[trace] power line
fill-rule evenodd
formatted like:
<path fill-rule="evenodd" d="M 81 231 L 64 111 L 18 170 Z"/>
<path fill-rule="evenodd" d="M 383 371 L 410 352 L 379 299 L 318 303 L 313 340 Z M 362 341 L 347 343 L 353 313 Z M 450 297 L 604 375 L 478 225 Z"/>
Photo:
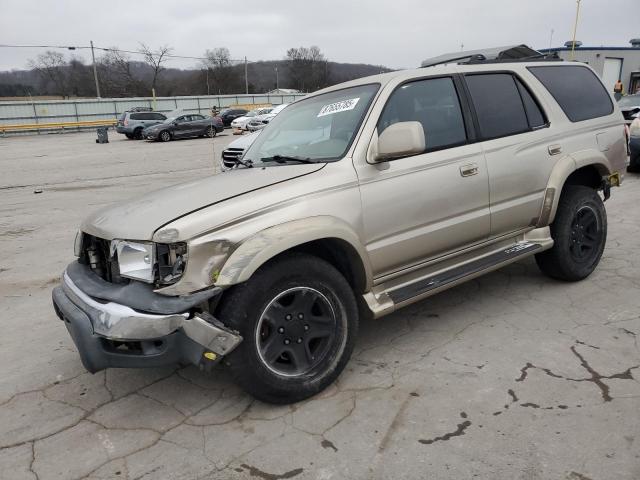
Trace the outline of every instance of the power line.
<path fill-rule="evenodd" d="M 82 49 L 90 50 L 92 46 L 57 45 L 24 45 L 4 44 L 0 44 L 0 48 L 51 48 L 67 50 L 84 50 Z M 161 56 L 168 58 L 199 60 L 207 60 L 207 57 L 190 56 L 173 54 L 163 54 L 154 52 L 150 52 L 152 56 L 160 57 Z M 137 55 L 145 55 L 145 52 L 113 48 L 94 46 L 93 49 L 100 50 L 107 52 L 115 52 L 132 54 Z M 230 59 L 231 62 L 238 63 L 244 63 L 245 59 Z M 253 63 L 253 61 L 245 60 L 249 63 Z"/>

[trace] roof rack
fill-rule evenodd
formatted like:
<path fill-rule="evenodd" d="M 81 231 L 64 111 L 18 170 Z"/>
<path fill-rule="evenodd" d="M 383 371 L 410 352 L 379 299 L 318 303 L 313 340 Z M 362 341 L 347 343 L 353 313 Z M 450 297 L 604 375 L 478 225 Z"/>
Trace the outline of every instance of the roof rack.
<path fill-rule="evenodd" d="M 462 52 L 449 53 L 423 61 L 421 65 L 422 68 L 451 63 L 464 64 L 506 63 L 535 61 L 562 61 L 559 57 L 556 52 L 550 53 L 542 53 L 531 48 L 526 45 L 522 44 L 518 45 Z"/>

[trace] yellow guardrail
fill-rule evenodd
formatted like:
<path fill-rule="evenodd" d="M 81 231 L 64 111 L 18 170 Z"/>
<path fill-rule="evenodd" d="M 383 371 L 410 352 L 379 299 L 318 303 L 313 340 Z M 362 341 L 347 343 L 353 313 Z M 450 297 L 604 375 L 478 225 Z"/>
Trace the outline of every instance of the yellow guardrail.
<path fill-rule="evenodd" d="M 53 129 L 59 129 L 85 127 L 112 126 L 116 124 L 117 120 L 95 120 L 93 121 L 61 122 L 43 123 L 15 124 L 0 125 L 0 133 L 34 130 Z"/>

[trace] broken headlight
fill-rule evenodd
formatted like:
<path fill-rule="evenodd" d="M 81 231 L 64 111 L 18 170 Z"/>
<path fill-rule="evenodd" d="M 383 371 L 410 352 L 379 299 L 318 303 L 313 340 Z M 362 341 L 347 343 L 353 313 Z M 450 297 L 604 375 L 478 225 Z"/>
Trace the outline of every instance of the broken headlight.
<path fill-rule="evenodd" d="M 156 248 L 158 271 L 158 282 L 162 285 L 169 285 L 177 282 L 182 277 L 187 261 L 187 244 L 183 242 L 170 244 L 156 244 Z"/>
<path fill-rule="evenodd" d="M 143 281 L 149 283 L 153 283 L 154 279 L 154 273 L 153 269 L 155 261 L 154 247 L 153 243 L 141 242 L 134 242 L 123 240 L 113 240 L 110 245 L 111 257 L 117 254 L 119 272 L 122 277 Z"/>

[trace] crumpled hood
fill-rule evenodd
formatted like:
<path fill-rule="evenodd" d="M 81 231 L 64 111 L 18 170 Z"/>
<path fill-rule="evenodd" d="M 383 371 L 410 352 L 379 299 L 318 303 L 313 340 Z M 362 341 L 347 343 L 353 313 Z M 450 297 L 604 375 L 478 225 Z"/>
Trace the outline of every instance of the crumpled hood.
<path fill-rule="evenodd" d="M 308 165 L 294 165 L 236 170 L 231 174 L 212 175 L 201 179 L 165 188 L 102 209 L 85 218 L 81 226 L 82 231 L 103 239 L 151 240 L 155 230 L 180 217 L 195 211 L 256 190 L 312 173 L 321 169 L 323 164 Z"/>

